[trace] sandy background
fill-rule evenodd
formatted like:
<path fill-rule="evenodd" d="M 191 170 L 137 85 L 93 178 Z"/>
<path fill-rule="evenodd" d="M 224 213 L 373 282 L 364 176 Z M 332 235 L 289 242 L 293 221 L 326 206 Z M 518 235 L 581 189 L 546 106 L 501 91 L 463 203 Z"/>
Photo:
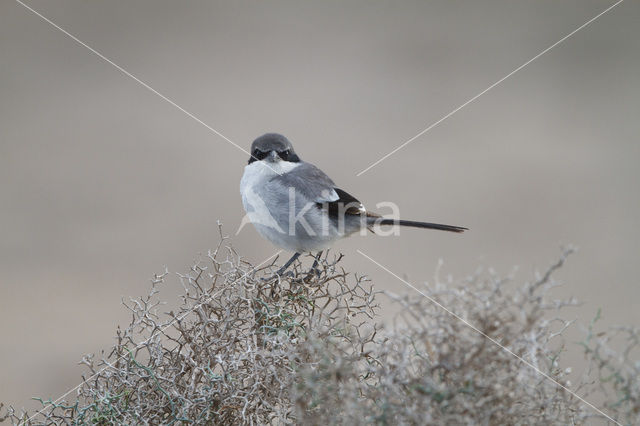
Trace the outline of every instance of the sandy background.
<path fill-rule="evenodd" d="M 581 249 L 558 275 L 565 283 L 557 296 L 577 295 L 585 304 L 571 313 L 586 322 L 602 307 L 604 324 L 639 323 L 640 179 L 640 3 L 628 0 L 361 177 L 355 174 L 611 5 L 611 1 L 511 1 L 312 2 L 30 1 L 31 6 L 248 150 L 253 138 L 267 131 L 279 131 L 290 137 L 301 157 L 321 167 L 343 188 L 371 207 L 381 201 L 394 200 L 405 218 L 438 221 L 472 228 L 464 235 L 410 230 L 394 238 L 356 237 L 340 243 L 347 268 L 370 275 L 378 287 L 403 293 L 406 286 L 355 252 L 357 247 L 395 272 L 417 282 L 431 279 L 439 257 L 445 260 L 443 272 L 461 278 L 485 264 L 505 273 L 518 264 L 522 281 L 557 258 L 561 244 L 574 243 Z M 197 254 L 217 245 L 217 219 L 233 235 L 243 215 L 238 186 L 247 156 L 14 1 L 0 1 L 0 402 L 32 407 L 31 396 L 56 397 L 80 381 L 80 355 L 110 346 L 115 327 L 128 321 L 120 299 L 146 293 L 151 275 L 164 267 L 183 272 Z M 276 251 L 249 226 L 233 239 L 236 249 L 255 263 Z M 167 292 L 177 291 L 179 284 L 173 278 Z"/>

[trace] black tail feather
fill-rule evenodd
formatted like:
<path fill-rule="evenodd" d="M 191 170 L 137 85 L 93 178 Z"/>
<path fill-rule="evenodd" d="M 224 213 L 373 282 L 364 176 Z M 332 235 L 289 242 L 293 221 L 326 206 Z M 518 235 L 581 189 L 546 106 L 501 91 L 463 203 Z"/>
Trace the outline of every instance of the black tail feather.
<path fill-rule="evenodd" d="M 371 222 L 374 224 L 387 225 L 396 225 L 412 227 L 430 229 L 440 230 L 459 233 L 463 232 L 469 228 L 456 226 L 441 224 L 414 221 L 394 219 L 389 219 L 377 218 Z"/>

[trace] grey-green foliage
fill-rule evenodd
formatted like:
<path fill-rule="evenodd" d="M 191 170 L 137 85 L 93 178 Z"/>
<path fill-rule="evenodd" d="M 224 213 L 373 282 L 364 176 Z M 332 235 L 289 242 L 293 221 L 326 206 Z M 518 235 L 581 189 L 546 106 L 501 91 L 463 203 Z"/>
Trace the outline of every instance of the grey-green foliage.
<path fill-rule="evenodd" d="M 375 291 L 365 277 L 347 273 L 339 267 L 340 258 L 323 257 L 319 275 L 307 274 L 297 263 L 290 276 L 268 280 L 274 264 L 257 270 L 238 256 L 223 240 L 217 249 L 180 276 L 184 289 L 179 310 L 163 315 L 158 293 L 167 273 L 155 278 L 149 295 L 126 304 L 132 315 L 131 325 L 117 332 L 117 344 L 100 359 L 88 355 L 82 360 L 88 369 L 83 383 L 68 401 L 42 401 L 43 411 L 28 421 L 32 413 L 17 412 L 10 407 L 4 416 L 7 421 L 24 424 L 346 424 L 581 424 L 592 418 L 607 420 L 536 370 L 582 395 L 605 394 L 604 411 L 622 424 L 640 423 L 637 348 L 639 332 L 632 327 L 621 328 L 626 346 L 620 355 L 608 349 L 609 333 L 597 334 L 592 324 L 582 345 L 590 366 L 584 379 L 574 386 L 568 382 L 568 372 L 560 367 L 564 346 L 563 333 L 570 323 L 559 318 L 563 308 L 575 302 L 552 300 L 553 271 L 562 265 L 568 252 L 545 273 L 520 286 L 489 271 L 476 273 L 460 284 L 439 282 L 419 288 L 428 298 L 409 290 L 403 297 Z M 400 312 L 385 329 L 379 323 L 379 302 L 383 297 L 401 305 Z M 432 302 L 438 302 L 535 367 L 526 364 Z"/>

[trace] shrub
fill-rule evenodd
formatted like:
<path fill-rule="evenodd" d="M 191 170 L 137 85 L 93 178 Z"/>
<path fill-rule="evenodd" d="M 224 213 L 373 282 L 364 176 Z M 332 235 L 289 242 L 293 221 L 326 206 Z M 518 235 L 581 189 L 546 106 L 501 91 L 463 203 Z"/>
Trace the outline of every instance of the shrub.
<path fill-rule="evenodd" d="M 339 267 L 341 256 L 321 258 L 318 275 L 305 272 L 299 262 L 285 278 L 270 278 L 275 265 L 257 268 L 243 260 L 224 241 L 180 278 L 184 288 L 178 310 L 163 314 L 158 292 L 168 273 L 154 277 L 149 295 L 124 304 L 133 316 L 128 328 L 117 331 L 117 343 L 98 360 L 92 355 L 82 359 L 88 370 L 72 401 L 42 401 L 43 409 L 37 416 L 9 408 L 1 418 L 19 424 L 277 424 L 294 423 L 327 424 L 572 424 L 583 423 L 594 417 L 607 420 L 557 384 L 571 388 L 567 371 L 559 367 L 564 345 L 562 334 L 570 323 L 560 318 L 558 312 L 575 301 L 551 300 L 550 291 L 556 284 L 551 274 L 564 263 L 568 251 L 546 273 L 522 285 L 514 285 L 512 278 L 501 278 L 491 271 L 478 272 L 456 287 L 451 281 L 420 288 L 425 296 L 415 293 L 400 296 L 376 291 L 366 277 L 348 273 Z M 631 326 L 597 334 L 592 322 L 581 345 L 590 367 L 576 390 L 584 396 L 596 392 L 607 397 L 602 409 L 617 422 L 631 424 L 640 422 L 639 362 L 634 362 L 640 333 Z M 384 328 L 380 323 L 378 302 L 385 297 L 400 305 L 400 313 Z M 607 347 L 615 333 L 623 333 L 627 346 L 620 356 Z M 432 302 L 436 301 L 478 329 L 484 336 Z M 509 349 L 510 354 L 487 337 Z M 531 365 L 549 376 L 542 376 Z"/>

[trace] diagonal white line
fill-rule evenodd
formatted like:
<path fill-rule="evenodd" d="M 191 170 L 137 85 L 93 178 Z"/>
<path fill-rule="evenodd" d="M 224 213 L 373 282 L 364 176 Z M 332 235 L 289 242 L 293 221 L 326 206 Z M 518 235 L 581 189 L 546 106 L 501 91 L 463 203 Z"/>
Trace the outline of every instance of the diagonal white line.
<path fill-rule="evenodd" d="M 182 107 L 166 96 L 159 92 L 155 89 L 99 52 L 44 16 L 20 0 L 15 1 L 32 12 L 45 21 L 60 31 L 110 64 L 126 75 L 134 80 L 152 92 L 178 109 L 225 140 L 244 152 L 249 155 L 251 154 L 214 128 L 204 122 L 193 114 Z"/>
<path fill-rule="evenodd" d="M 107 365 L 77 385 L 67 391 L 50 404 L 53 405 L 58 403 L 71 393 L 87 382 L 94 378 L 104 371 L 111 367 Z M 208 299 L 195 305 L 190 309 L 186 311 L 180 316 L 175 318 L 159 330 L 159 333 L 161 333 L 176 322 L 182 320 L 189 314 L 210 300 L 212 296 L 210 295 Z M 249 272 L 253 272 L 269 260 L 274 257 L 280 254 L 282 250 L 278 251 L 261 262 L 235 281 L 236 282 L 245 277 L 246 277 Z M 24 422 L 25 426 L 31 420 L 45 411 L 47 408 L 46 406 L 31 416 Z M 152 338 L 150 337 L 137 345 L 132 352 L 133 352 L 143 346 Z M 126 355 L 122 355 L 113 361 L 113 362 L 117 361 Z"/>
<path fill-rule="evenodd" d="M 190 112 L 137 77 L 133 74 L 114 62 L 104 55 L 58 25 L 20 0 L 15 1 L 69 37 L 76 42 L 84 47 L 129 77 L 179 110 L 223 139 L 251 157 L 253 157 L 253 155 L 211 126 Z M 277 174 L 282 175 L 267 164 L 265 164 Z"/>
<path fill-rule="evenodd" d="M 566 386 L 560 383 L 544 372 L 539 369 L 531 363 L 504 346 L 469 322 L 455 313 L 448 309 L 436 300 L 419 289 L 361 251 L 357 248 L 357 252 L 382 269 L 405 284 L 442 309 L 446 312 L 462 322 L 467 326 L 499 347 L 553 383 L 581 401 L 585 404 L 617 425 L 622 426 L 621 424 L 612 418 L 597 407 L 577 394 Z"/>
<path fill-rule="evenodd" d="M 539 53 L 535 56 L 521 65 L 511 72 L 500 79 L 475 96 L 471 98 L 411 138 L 387 154 L 355 175 L 360 176 L 386 159 L 435 127 L 492 89 L 525 67 L 551 50 L 605 14 L 623 2 L 625 0 L 618 0 L 618 1 L 565 36 Z"/>

